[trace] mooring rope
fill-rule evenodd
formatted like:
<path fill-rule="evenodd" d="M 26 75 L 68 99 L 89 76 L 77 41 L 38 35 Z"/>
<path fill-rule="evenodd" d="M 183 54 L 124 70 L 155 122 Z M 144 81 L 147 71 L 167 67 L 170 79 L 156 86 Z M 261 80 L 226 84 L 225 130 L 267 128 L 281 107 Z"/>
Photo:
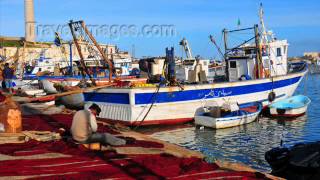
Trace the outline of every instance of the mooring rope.
<path fill-rule="evenodd" d="M 139 123 L 134 129 L 135 130 L 142 124 L 150 112 L 157 99 L 157 95 L 159 94 L 160 86 L 161 88 L 161 83 L 160 83 L 157 88 L 155 93 L 153 93 L 152 98 L 152 102 L 148 110 L 141 121 Z M 137 119 L 136 122 L 138 119 L 137 117 Z M 147 107 L 146 105 L 145 107 Z"/>

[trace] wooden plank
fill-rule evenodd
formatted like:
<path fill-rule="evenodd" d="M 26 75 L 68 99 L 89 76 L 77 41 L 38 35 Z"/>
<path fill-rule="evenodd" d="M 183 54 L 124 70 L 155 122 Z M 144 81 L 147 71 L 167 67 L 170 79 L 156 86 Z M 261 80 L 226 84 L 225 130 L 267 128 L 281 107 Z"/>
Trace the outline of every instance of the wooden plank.
<path fill-rule="evenodd" d="M 148 154 L 160 154 L 166 152 L 162 149 L 156 148 L 151 148 L 135 147 L 113 147 L 114 150 L 119 154 L 131 155 Z"/>

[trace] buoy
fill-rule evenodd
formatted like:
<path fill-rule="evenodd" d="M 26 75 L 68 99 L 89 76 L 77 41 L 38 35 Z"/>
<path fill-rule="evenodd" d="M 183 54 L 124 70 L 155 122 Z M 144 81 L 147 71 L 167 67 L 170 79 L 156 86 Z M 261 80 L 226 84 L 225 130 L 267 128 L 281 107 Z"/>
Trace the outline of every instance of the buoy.
<path fill-rule="evenodd" d="M 268 100 L 269 102 L 273 102 L 275 100 L 276 96 L 275 92 L 271 91 L 273 92 L 270 92 L 268 96 Z"/>

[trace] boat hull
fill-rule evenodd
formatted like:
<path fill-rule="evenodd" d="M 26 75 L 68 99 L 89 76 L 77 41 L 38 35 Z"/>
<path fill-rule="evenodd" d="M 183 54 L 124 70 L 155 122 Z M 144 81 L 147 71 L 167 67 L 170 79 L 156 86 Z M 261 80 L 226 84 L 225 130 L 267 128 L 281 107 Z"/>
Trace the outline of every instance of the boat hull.
<path fill-rule="evenodd" d="M 307 109 L 307 106 L 303 107 L 294 109 L 284 109 L 270 108 L 270 114 L 275 117 L 297 117 L 301 116 L 305 114 Z"/>
<path fill-rule="evenodd" d="M 275 101 L 292 96 L 292 95 L 307 71 L 287 75 L 264 79 L 210 84 L 196 85 L 185 85 L 183 89 L 176 87 L 166 87 L 160 88 L 157 94 L 157 88 L 109 88 L 101 89 L 97 91 L 84 93 L 85 103 L 87 107 L 94 103 L 98 104 L 102 110 L 99 117 L 105 119 L 119 121 L 125 124 L 138 124 L 142 125 L 165 124 L 168 122 L 183 122 L 192 121 L 197 109 L 207 104 L 213 103 L 221 106 L 225 101 L 234 101 L 243 104 L 254 102 L 260 102 L 265 106 L 269 105 L 268 97 L 271 92 L 276 93 Z"/>
<path fill-rule="evenodd" d="M 270 105 L 269 106 L 271 115 L 277 117 L 295 117 L 303 115 L 307 110 L 307 108 L 311 101 L 307 96 L 299 95 L 297 95 L 274 103 Z"/>
<path fill-rule="evenodd" d="M 236 117 L 224 118 L 214 118 L 207 116 L 195 116 L 194 121 L 195 119 L 195 124 L 198 125 L 212 128 L 217 129 L 227 128 L 232 127 L 238 126 L 250 123 L 256 120 L 258 116 L 260 111 L 258 112 L 249 114 L 241 116 Z"/>

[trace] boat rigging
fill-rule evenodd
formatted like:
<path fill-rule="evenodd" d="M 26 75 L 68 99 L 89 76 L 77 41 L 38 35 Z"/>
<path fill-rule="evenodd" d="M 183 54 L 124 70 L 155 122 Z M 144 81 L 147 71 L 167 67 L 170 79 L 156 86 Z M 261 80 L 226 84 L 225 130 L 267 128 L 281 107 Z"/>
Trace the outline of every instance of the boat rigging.
<path fill-rule="evenodd" d="M 73 22 L 75 21 L 70 21 L 69 25 L 73 38 L 75 44 L 80 57 L 80 62 L 81 66 L 85 72 L 89 77 L 93 84 L 95 85 L 95 81 L 90 74 L 84 62 L 84 59 L 79 42 L 83 40 L 86 44 L 89 52 L 92 56 L 93 57 L 95 57 L 99 56 L 108 66 L 109 72 L 109 79 L 110 83 L 112 81 L 113 69 L 114 69 L 112 61 L 109 60 L 106 56 L 102 49 L 97 42 L 93 36 L 89 31 L 85 25 L 84 21 L 79 21 Z M 81 74 L 84 76 L 84 73 Z"/>

